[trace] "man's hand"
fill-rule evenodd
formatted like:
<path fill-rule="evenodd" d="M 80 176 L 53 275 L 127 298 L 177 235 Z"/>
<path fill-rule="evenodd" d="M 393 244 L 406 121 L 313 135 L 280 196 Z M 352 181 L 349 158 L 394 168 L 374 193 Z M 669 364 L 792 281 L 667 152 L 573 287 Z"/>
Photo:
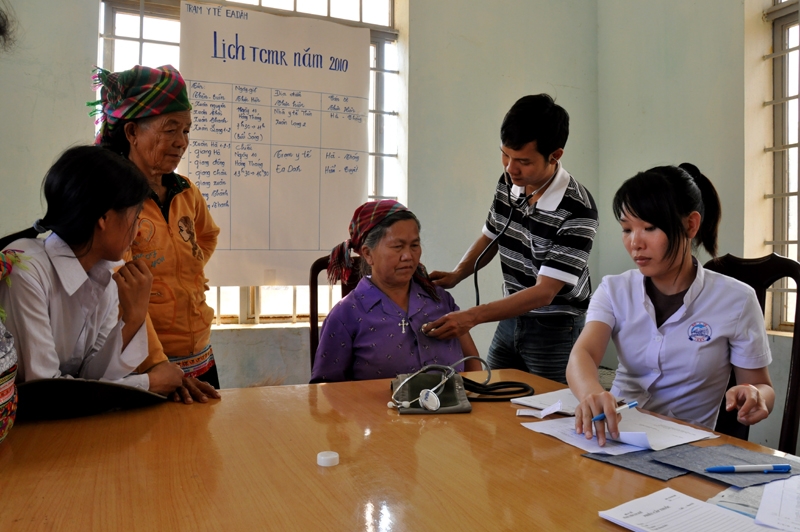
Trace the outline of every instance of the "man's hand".
<path fill-rule="evenodd" d="M 433 271 L 428 275 L 434 284 L 445 289 L 450 289 L 456 286 L 461 280 L 460 276 L 455 272 L 451 272 Z"/>
<path fill-rule="evenodd" d="M 199 380 L 193 377 L 184 377 L 182 386 L 173 393 L 172 398 L 175 402 L 182 402 L 186 404 L 191 404 L 195 401 L 206 403 L 211 398 L 217 399 L 221 398 L 219 393 L 214 387 L 207 383 Z"/>
<path fill-rule="evenodd" d="M 144 261 L 140 259 L 125 264 L 111 277 L 117 283 L 122 320 L 136 329 L 145 321 L 147 313 L 152 283 L 152 275 Z"/>
<path fill-rule="evenodd" d="M 443 340 L 461 337 L 469 332 L 476 324 L 469 309 L 465 311 L 457 311 L 449 313 L 434 321 L 429 323 L 423 324 L 422 331 L 426 336 Z"/>
<path fill-rule="evenodd" d="M 174 392 L 177 388 L 181 386 L 184 374 L 181 368 L 176 364 L 169 363 L 168 360 L 155 365 L 146 372 L 148 374 L 150 383 L 149 391 L 166 396 Z"/>

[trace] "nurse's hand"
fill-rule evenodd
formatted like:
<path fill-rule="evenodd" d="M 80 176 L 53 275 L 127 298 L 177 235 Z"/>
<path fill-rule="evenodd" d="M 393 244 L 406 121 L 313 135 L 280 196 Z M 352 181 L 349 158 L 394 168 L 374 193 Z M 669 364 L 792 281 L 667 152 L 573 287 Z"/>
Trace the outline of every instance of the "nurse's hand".
<path fill-rule="evenodd" d="M 737 420 L 744 425 L 750 426 L 768 417 L 769 411 L 764 398 L 756 386 L 748 384 L 732 386 L 726 393 L 726 410 L 731 411 L 738 408 Z"/>
<path fill-rule="evenodd" d="M 617 404 L 616 400 L 611 393 L 605 391 L 589 395 L 577 406 L 575 414 L 575 429 L 577 434 L 584 434 L 587 440 L 592 439 L 593 433 L 597 433 L 598 445 L 603 446 L 606 441 L 606 423 L 608 426 L 608 431 L 614 439 L 619 438 L 619 433 L 618 424 L 622 416 L 616 412 Z M 600 421 L 592 422 L 592 418 L 604 412 L 607 419 Z"/>

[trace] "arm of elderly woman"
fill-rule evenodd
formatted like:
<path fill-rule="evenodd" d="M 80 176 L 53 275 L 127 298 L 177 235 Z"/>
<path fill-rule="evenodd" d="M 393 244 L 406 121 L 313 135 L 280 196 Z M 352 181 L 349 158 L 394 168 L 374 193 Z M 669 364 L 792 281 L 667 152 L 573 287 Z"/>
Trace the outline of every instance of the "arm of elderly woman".
<path fill-rule="evenodd" d="M 219 394 L 211 386 L 203 383 L 199 387 L 196 383 L 198 379 L 183 377 L 183 371 L 176 365 L 167 363 L 168 360 L 148 313 L 145 323 L 147 328 L 148 346 L 148 356 L 136 370 L 140 373 L 146 373 L 150 375 L 151 386 L 150 390 L 164 395 L 168 395 L 177 402 L 192 403 L 193 399 L 205 403 L 209 397 L 219 398 Z"/>
<path fill-rule="evenodd" d="M 210 214 L 205 201 L 198 189 L 192 185 L 192 190 L 195 203 L 195 211 L 194 220 L 196 241 L 203 253 L 204 266 L 215 250 L 220 229 L 214 222 Z M 176 402 L 182 402 L 186 404 L 191 404 L 196 401 L 202 403 L 208 402 L 209 398 L 217 399 L 221 397 L 219 393 L 213 386 L 194 377 L 184 377 L 182 384 L 171 397 Z"/>
<path fill-rule="evenodd" d="M 217 390 L 211 385 L 196 378 L 192 377 L 183 377 L 183 385 L 178 388 L 171 396 L 174 402 L 182 402 L 185 404 L 191 404 L 195 401 L 202 403 L 208 402 L 209 398 L 219 399 L 221 396 Z"/>
<path fill-rule="evenodd" d="M 209 212 L 206 202 L 197 188 L 192 185 L 195 203 L 195 217 L 194 222 L 196 234 L 196 240 L 203 253 L 204 266 L 206 264 L 215 250 L 220 229 L 215 223 Z"/>
<path fill-rule="evenodd" d="M 466 333 L 458 338 L 464 357 L 473 356 L 478 357 L 479 355 L 477 348 L 470 334 Z M 464 362 L 464 371 L 480 371 L 484 369 L 480 361 L 473 359 Z"/>
<path fill-rule="evenodd" d="M 312 370 L 311 383 L 322 382 L 337 382 L 351 379 L 349 372 L 353 364 L 353 343 L 351 335 L 340 318 L 341 305 L 336 305 L 324 322 L 320 334 L 320 339 Z"/>

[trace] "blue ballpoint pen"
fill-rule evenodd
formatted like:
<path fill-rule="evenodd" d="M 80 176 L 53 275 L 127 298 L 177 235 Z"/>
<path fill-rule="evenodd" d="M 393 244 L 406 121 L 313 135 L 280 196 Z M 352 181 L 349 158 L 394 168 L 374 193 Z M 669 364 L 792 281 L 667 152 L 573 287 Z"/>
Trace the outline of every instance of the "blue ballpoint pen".
<path fill-rule="evenodd" d="M 634 401 L 632 402 L 621 406 L 616 409 L 616 413 L 620 413 L 626 410 L 638 406 L 638 401 Z M 602 413 L 592 418 L 592 422 L 600 421 L 606 419 L 605 413 Z"/>
<path fill-rule="evenodd" d="M 747 465 L 729 465 L 709 467 L 705 469 L 706 472 L 715 473 L 731 473 L 752 472 L 775 473 L 786 473 L 791 472 L 791 464 L 771 464 L 751 465 Z"/>

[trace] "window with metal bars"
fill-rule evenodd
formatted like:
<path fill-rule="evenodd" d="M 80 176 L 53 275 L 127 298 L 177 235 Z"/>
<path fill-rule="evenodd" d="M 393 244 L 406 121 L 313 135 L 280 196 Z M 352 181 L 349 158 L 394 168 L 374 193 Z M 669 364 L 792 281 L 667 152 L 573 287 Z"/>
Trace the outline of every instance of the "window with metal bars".
<path fill-rule="evenodd" d="M 775 252 L 798 261 L 798 162 L 800 111 L 798 104 L 798 91 L 800 79 L 800 27 L 798 23 L 798 0 L 776 1 L 774 6 L 765 12 L 765 19 L 773 23 L 773 52 L 763 57 L 773 62 L 773 99 L 764 104 L 772 107 L 773 113 L 774 134 L 773 145 L 765 150 L 773 153 L 774 171 L 774 191 L 764 197 L 774 199 L 774 238 L 765 243 L 772 246 Z M 771 329 L 792 331 L 797 300 L 797 288 L 792 280 L 785 279 L 770 289 L 772 295 L 771 314 L 772 318 Z"/>
<path fill-rule="evenodd" d="M 217 4 L 247 6 L 264 12 L 285 15 L 289 12 L 299 16 L 330 20 L 345 24 L 369 28 L 371 33 L 370 54 L 369 151 L 368 190 L 370 199 L 396 199 L 404 182 L 398 160 L 399 108 L 401 100 L 398 63 L 397 34 L 393 27 L 393 0 L 217 0 Z M 126 70 L 137 64 L 153 67 L 170 64 L 179 69 L 180 25 L 180 0 L 104 0 L 100 3 L 98 65 L 112 71 Z M 309 286 L 262 286 L 258 287 L 212 286 L 206 294 L 208 304 L 215 309 L 216 323 L 263 323 L 307 321 L 309 313 Z M 319 311 L 322 316 L 342 297 L 339 286 L 320 286 Z"/>

